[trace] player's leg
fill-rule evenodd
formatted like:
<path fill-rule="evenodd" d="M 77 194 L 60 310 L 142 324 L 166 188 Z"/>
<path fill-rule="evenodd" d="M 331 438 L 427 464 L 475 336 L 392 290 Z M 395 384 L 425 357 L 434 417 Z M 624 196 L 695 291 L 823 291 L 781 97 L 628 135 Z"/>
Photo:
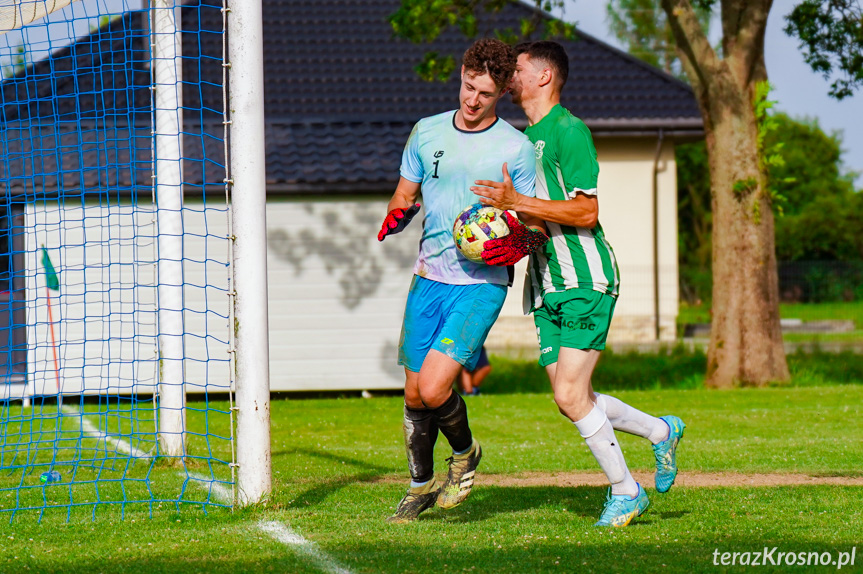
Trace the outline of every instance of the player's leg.
<path fill-rule="evenodd" d="M 627 467 L 613 428 L 604 412 L 593 401 L 590 392 L 590 377 L 599 357 L 599 351 L 592 349 L 587 350 L 561 347 L 559 354 L 555 377 L 554 390 L 555 402 L 562 413 L 573 421 L 611 483 L 612 487 L 612 494 L 634 496 L 638 495 L 638 486 L 632 477 Z"/>
<path fill-rule="evenodd" d="M 462 368 L 461 372 L 458 378 L 459 386 L 461 391 L 463 395 L 468 395 L 472 394 L 473 390 L 472 377 L 472 373 L 466 369 Z"/>
<path fill-rule="evenodd" d="M 674 483 L 678 471 L 676 461 L 676 449 L 686 427 L 681 419 L 675 416 L 665 416 L 658 418 L 638 410 L 614 397 L 596 393 L 595 398 L 596 405 L 604 411 L 614 429 L 646 438 L 652 442 L 656 464 L 655 484 L 658 492 L 663 493 L 668 491 Z M 613 302 L 609 314 L 609 324 L 614 308 Z"/>
<path fill-rule="evenodd" d="M 451 508 L 463 502 L 471 492 L 476 469 L 481 459 L 482 451 L 480 444 L 473 436 L 468 423 L 467 406 L 460 395 L 452 391 L 452 383 L 462 365 L 470 371 L 474 368 L 479 357 L 478 352 L 499 313 L 506 295 L 506 287 L 499 285 L 480 284 L 463 286 L 451 286 L 451 304 L 449 314 L 435 342 L 427 355 L 420 374 L 419 387 L 423 402 L 434 411 L 439 428 L 451 445 L 453 453 L 449 460 L 449 472 L 436 504 L 443 508 Z"/>
<path fill-rule="evenodd" d="M 609 395 L 596 393 L 596 403 L 606 414 L 614 429 L 645 438 L 655 445 L 667 439 L 670 431 L 669 425 L 663 420 L 638 410 L 614 397 Z"/>
<path fill-rule="evenodd" d="M 476 468 L 481 458 L 481 447 L 473 437 L 469 424 L 467 406 L 460 394 L 452 390 L 452 382 L 459 373 L 462 364 L 432 348 L 427 355 L 419 379 L 420 395 L 442 434 L 446 437 L 452 449 L 453 454 L 448 460 L 449 464 L 448 475 L 437 498 L 437 504 L 443 508 L 451 508 L 463 502 L 470 493 L 473 485 Z"/>
<path fill-rule="evenodd" d="M 472 394 L 477 395 L 480 393 L 480 388 L 484 380 L 492 370 L 485 347 L 480 348 L 479 358 L 477 364 L 471 372 L 472 378 Z"/>
<path fill-rule="evenodd" d="M 405 409 L 403 428 L 409 468 L 412 480 L 411 487 L 419 487 L 434 480 L 434 466 L 433 454 L 438 435 L 438 428 L 433 412 L 423 405 L 419 395 L 418 384 L 419 374 L 406 370 Z"/>
<path fill-rule="evenodd" d="M 686 425 L 678 416 L 668 415 L 657 418 L 638 410 L 614 397 L 603 394 L 596 394 L 596 403 L 606 414 L 615 430 L 619 430 L 648 439 L 652 443 L 656 464 L 655 483 L 657 492 L 666 493 L 674 483 L 678 472 L 676 460 L 676 449 L 683 436 Z"/>
<path fill-rule="evenodd" d="M 419 390 L 419 372 L 439 326 L 427 317 L 434 314 L 435 306 L 439 304 L 428 290 L 429 285 L 415 277 L 409 291 L 399 349 L 399 363 L 405 366 L 405 401 L 403 415 L 403 431 L 411 483 L 392 516 L 388 518 L 388 522 L 405 523 L 415 520 L 421 512 L 435 504 L 440 488 L 434 477 L 434 447 L 438 433 L 437 423 L 433 412 L 423 403 Z"/>
<path fill-rule="evenodd" d="M 422 404 L 433 416 L 441 432 L 447 439 L 455 453 L 470 448 L 472 437 L 468 423 L 466 406 L 460 395 L 452 390 L 452 383 L 462 370 L 462 365 L 455 360 L 432 348 L 427 354 L 417 380 L 418 393 Z"/>
<path fill-rule="evenodd" d="M 406 493 L 398 505 L 394 513 L 386 521 L 394 523 L 407 523 L 416 519 L 420 513 L 435 504 L 440 490 L 434 476 L 434 448 L 438 433 L 437 423 L 431 410 L 425 407 L 420 399 L 418 388 L 419 374 L 406 369 L 405 400 L 403 422 L 403 431 L 409 471 L 411 476 L 411 482 Z"/>
<path fill-rule="evenodd" d="M 473 395 L 479 395 L 482 383 L 492 370 L 492 366 L 488 363 L 486 366 L 480 367 L 474 371 L 473 376 Z"/>
<path fill-rule="evenodd" d="M 549 309 L 535 316 L 542 349 L 541 363 L 547 367 L 552 384 L 555 400 L 561 413 L 574 423 L 611 484 L 609 499 L 597 525 L 624 526 L 647 508 L 648 502 L 644 490 L 632 479 L 613 429 L 604 411 L 597 406 L 591 384 L 591 376 L 604 346 L 614 301 L 610 296 L 586 290 L 572 290 L 559 296 L 545 299 Z"/>
<path fill-rule="evenodd" d="M 612 426 L 604 412 L 593 403 L 590 391 L 590 377 L 599 357 L 599 351 L 592 349 L 586 350 L 562 347 L 560 351 L 555 376 L 555 400 L 560 410 L 573 422 L 611 484 L 610 493 L 604 510 L 597 524 L 601 526 L 625 526 L 634 518 L 645 511 L 649 503 L 643 489 L 631 476 Z"/>

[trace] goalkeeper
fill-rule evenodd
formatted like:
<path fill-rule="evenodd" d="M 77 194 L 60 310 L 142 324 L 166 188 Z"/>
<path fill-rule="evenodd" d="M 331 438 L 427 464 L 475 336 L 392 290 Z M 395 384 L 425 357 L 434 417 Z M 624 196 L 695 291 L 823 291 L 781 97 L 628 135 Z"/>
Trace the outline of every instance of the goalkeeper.
<path fill-rule="evenodd" d="M 483 451 L 469 428 L 466 403 L 452 387 L 463 366 L 472 369 L 485 339 L 504 302 L 509 278 L 506 268 L 471 262 L 458 252 L 452 238 L 452 226 L 459 212 L 476 201 L 470 190 L 473 180 L 498 176 L 502 161 L 512 166 L 512 185 L 515 193 L 534 196 L 535 166 L 533 146 L 523 134 L 496 116 L 495 106 L 507 89 L 517 62 L 512 48 L 496 39 L 481 39 L 464 52 L 458 109 L 420 120 L 412 130 L 402 156 L 399 181 L 378 237 L 379 241 L 404 229 L 419 211 L 418 196 L 422 193 L 425 212 L 420 249 L 406 303 L 398 360 L 406 372 L 403 426 L 411 484 L 388 522 L 407 523 L 435 504 L 445 509 L 457 506 L 469 495 Z M 494 262 L 506 266 L 547 241 L 546 236 L 510 218 L 511 232 L 500 245 Z M 440 487 L 434 478 L 433 451 L 439 429 L 452 448 L 447 479 Z"/>
<path fill-rule="evenodd" d="M 686 425 L 676 416 L 652 417 L 610 396 L 595 394 L 590 379 L 605 343 L 618 293 L 619 279 L 616 259 L 598 221 L 597 183 L 599 168 L 591 135 L 585 124 L 560 105 L 560 94 L 568 73 L 568 56 L 556 42 L 542 41 L 516 46 L 518 61 L 512 85 L 512 101 L 523 109 L 530 123 L 525 132 L 534 144 L 537 166 L 536 197 L 530 198 L 515 193 L 504 163 L 504 182 L 480 180 L 473 189 L 483 203 L 544 219 L 551 239 L 544 248 L 531 255 L 526 279 L 525 312 L 533 312 L 540 346 L 540 365 L 546 367 L 558 409 L 575 424 L 611 484 L 610 494 L 596 526 L 624 526 L 648 508 L 646 491 L 631 476 L 614 433 L 615 429 L 647 438 L 653 445 L 657 468 L 655 477 L 657 492 L 667 492 L 677 475 L 676 448 Z"/>

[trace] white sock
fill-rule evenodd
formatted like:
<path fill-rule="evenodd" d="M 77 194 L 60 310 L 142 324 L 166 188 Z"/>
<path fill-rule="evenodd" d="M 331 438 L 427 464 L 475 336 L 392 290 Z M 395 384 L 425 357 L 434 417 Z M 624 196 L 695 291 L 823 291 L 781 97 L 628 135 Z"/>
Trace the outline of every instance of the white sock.
<path fill-rule="evenodd" d="M 574 423 L 609 480 L 614 495 L 627 495 L 634 498 L 638 493 L 638 486 L 631 475 L 627 467 L 620 447 L 614 434 L 614 430 L 605 413 L 598 406 L 594 406 L 588 415 L 582 419 Z"/>
<path fill-rule="evenodd" d="M 619 430 L 648 439 L 654 445 L 667 439 L 670 431 L 668 424 L 661 419 L 647 414 L 632 407 L 614 397 L 596 393 L 596 405 L 604 411 L 614 429 Z"/>

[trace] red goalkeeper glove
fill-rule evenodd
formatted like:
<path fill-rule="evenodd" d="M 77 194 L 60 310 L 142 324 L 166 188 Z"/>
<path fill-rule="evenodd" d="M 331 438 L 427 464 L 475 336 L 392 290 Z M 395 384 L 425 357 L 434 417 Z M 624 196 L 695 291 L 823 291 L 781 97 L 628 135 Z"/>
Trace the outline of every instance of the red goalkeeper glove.
<path fill-rule="evenodd" d="M 550 238 L 539 231 L 528 228 L 507 212 L 503 213 L 511 232 L 504 237 L 486 241 L 481 255 L 486 264 L 497 266 L 504 266 L 513 265 L 524 257 L 534 252 L 546 244 Z"/>
<path fill-rule="evenodd" d="M 381 229 L 378 235 L 378 240 L 383 241 L 386 236 L 401 232 L 410 222 L 420 209 L 420 204 L 416 204 L 409 208 L 396 208 L 389 212 L 384 221 Z"/>

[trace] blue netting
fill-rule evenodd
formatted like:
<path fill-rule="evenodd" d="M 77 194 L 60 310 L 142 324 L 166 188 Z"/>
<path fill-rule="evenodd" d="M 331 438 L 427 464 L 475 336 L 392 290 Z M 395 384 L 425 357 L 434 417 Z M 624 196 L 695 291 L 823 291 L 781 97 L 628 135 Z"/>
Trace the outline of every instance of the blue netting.
<path fill-rule="evenodd" d="M 202 508 L 232 505 L 231 336 L 228 214 L 225 189 L 222 3 L 189 2 L 182 7 L 182 159 L 171 158 L 157 145 L 155 91 L 176 88 L 155 83 L 153 14 L 132 0 L 84 0 L 0 38 L 0 122 L 0 404 L 0 514 L 42 516 L 46 510 L 61 509 L 68 516 L 152 511 L 190 503 Z M 182 276 L 166 278 L 158 272 L 170 254 L 160 252 L 160 216 L 156 200 L 157 158 L 173 164 L 183 179 L 182 233 L 173 244 Z M 164 358 L 168 356 L 159 310 L 181 312 L 181 360 L 185 373 L 182 381 L 166 380 Z M 182 407 L 184 456 L 167 456 L 163 419 Z M 171 384 L 186 391 L 186 405 L 168 405 L 162 399 Z M 158 282 L 173 284 L 178 299 L 167 300 Z"/>

